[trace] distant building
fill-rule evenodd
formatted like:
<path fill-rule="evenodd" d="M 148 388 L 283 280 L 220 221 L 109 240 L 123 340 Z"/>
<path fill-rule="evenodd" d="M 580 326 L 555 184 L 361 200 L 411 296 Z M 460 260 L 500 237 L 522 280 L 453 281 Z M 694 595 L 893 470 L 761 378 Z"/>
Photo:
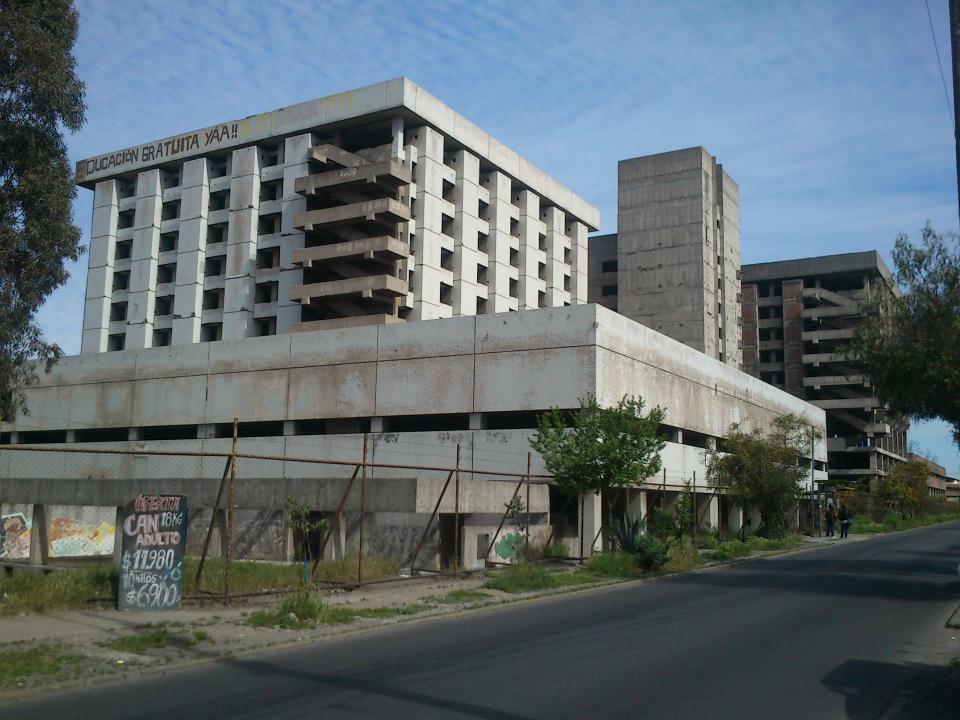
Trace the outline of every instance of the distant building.
<path fill-rule="evenodd" d="M 590 238 L 588 301 L 599 303 L 738 369 L 741 364 L 739 312 L 740 276 L 739 188 L 705 148 L 698 147 L 620 161 L 618 171 L 618 233 Z"/>
<path fill-rule="evenodd" d="M 847 360 L 845 352 L 858 324 L 863 320 L 863 303 L 879 290 L 893 287 L 891 274 L 876 251 L 746 265 L 742 269 L 743 356 L 744 370 L 827 411 L 829 480 L 840 482 L 859 481 L 870 482 L 884 475 L 893 464 L 906 460 L 908 421 L 887 416 L 867 377 Z"/>
<path fill-rule="evenodd" d="M 927 482 L 927 496 L 930 498 L 946 498 L 948 488 L 956 489 L 958 480 L 947 475 L 945 467 L 939 464 L 934 461 L 912 452 L 908 452 L 906 456 L 908 460 L 925 464 L 929 470 Z M 956 493 L 953 493 L 953 499 L 956 499 Z"/>

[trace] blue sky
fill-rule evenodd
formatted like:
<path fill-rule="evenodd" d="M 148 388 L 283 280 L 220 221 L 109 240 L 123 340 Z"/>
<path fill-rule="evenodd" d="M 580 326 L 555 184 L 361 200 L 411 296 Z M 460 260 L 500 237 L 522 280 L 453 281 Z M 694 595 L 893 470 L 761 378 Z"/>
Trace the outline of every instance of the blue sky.
<path fill-rule="evenodd" d="M 701 144 L 717 157 L 741 187 L 742 254 L 744 263 L 878 248 L 886 258 L 898 232 L 915 235 L 928 219 L 940 230 L 958 230 L 953 132 L 923 0 L 725 2 L 721 1 L 539 2 L 330 1 L 210 2 L 79 0 L 80 32 L 76 50 L 80 76 L 87 82 L 87 125 L 66 141 L 73 160 L 403 75 L 410 78 L 601 209 L 602 231 L 616 231 L 616 164 L 619 159 Z M 70 353 L 79 352 L 85 258 L 39 313 L 48 336 Z M 960 476 L 960 458 L 941 423 L 926 423 L 911 429 L 911 438 Z M 949 43 L 946 1 L 930 0 L 935 30 L 949 81 Z M 74 216 L 87 238 L 93 197 L 80 189 Z"/>

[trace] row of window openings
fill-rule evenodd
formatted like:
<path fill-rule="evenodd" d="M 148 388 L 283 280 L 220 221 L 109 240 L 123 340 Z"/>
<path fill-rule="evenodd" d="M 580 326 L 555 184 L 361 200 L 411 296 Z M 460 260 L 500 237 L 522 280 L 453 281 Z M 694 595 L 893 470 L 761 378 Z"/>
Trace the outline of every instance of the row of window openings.
<path fill-rule="evenodd" d="M 277 303 L 279 283 L 275 282 L 265 282 L 255 284 L 255 296 L 254 303 L 259 304 Z M 215 310 L 223 308 L 225 291 L 221 288 L 204 291 L 202 297 L 202 310 Z M 166 295 L 155 298 L 154 309 L 154 317 L 160 317 L 167 316 L 173 314 L 173 296 Z M 111 303 L 110 316 L 110 322 L 127 320 L 128 302 L 121 302 Z"/>
<path fill-rule="evenodd" d="M 259 271 L 279 268 L 280 252 L 280 247 L 260 249 L 256 254 L 256 267 Z M 215 256 L 204 259 L 204 277 L 222 277 L 225 273 L 225 256 Z M 170 263 L 157 266 L 157 284 L 174 282 L 176 278 L 176 263 Z M 130 271 L 120 271 L 113 274 L 113 291 L 129 289 Z M 126 246 L 122 251 L 122 258 L 130 258 L 129 241 L 125 243 L 118 243 L 118 257 L 121 257 L 121 244 Z M 165 245 L 161 241 L 161 252 L 176 249 L 176 238 L 174 237 Z"/>
<path fill-rule="evenodd" d="M 264 168 L 282 164 L 284 160 L 283 144 L 279 144 L 275 146 L 258 147 L 260 167 Z M 232 172 L 232 156 L 224 157 L 207 157 L 208 176 L 212 179 L 226 176 Z M 178 187 L 181 182 L 181 165 L 174 169 L 160 169 L 160 183 L 162 190 Z M 136 192 L 136 183 L 132 180 L 120 180 L 118 184 L 118 197 L 123 198 L 133 197 Z"/>
<path fill-rule="evenodd" d="M 228 209 L 230 201 L 230 190 L 226 190 L 209 194 L 208 212 L 214 212 Z M 260 194 L 260 202 L 266 202 L 278 200 L 282 197 L 282 181 L 271 183 L 265 183 L 261 185 Z M 180 218 L 181 200 L 175 200 L 163 203 L 161 210 L 161 222 Z M 135 211 L 131 209 L 118 213 L 117 229 L 121 230 L 133 228 L 135 220 Z M 272 217 L 279 214 L 274 213 L 263 217 Z M 266 234 L 262 230 L 259 234 Z"/>
<path fill-rule="evenodd" d="M 256 318 L 253 322 L 253 336 L 269 336 L 276 335 L 277 330 L 276 317 Z M 200 342 L 214 342 L 222 339 L 222 322 L 215 323 L 205 323 L 201 325 Z M 172 344 L 172 329 L 153 329 L 152 336 L 152 347 L 164 347 Z M 120 333 L 108 335 L 108 351 L 121 351 L 125 349 L 125 333 Z"/>

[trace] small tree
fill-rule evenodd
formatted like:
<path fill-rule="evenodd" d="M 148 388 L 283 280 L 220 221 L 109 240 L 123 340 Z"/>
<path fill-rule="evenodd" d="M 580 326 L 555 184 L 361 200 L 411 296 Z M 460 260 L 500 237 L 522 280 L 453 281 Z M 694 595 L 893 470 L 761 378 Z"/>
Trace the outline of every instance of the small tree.
<path fill-rule="evenodd" d="M 927 481 L 929 470 L 926 464 L 918 462 L 897 463 L 890 471 L 887 477 L 880 479 L 877 490 L 879 495 L 886 501 L 891 503 L 904 515 L 912 515 L 918 512 L 922 506 L 923 500 L 926 494 Z"/>
<path fill-rule="evenodd" d="M 310 534 L 316 532 L 324 532 L 330 524 L 327 519 L 311 517 L 312 511 L 308 505 L 292 497 L 287 497 L 285 501 L 285 526 L 293 531 L 295 542 L 299 541 L 304 571 L 304 583 L 308 581 L 308 564 L 312 557 L 310 546 Z"/>
<path fill-rule="evenodd" d="M 659 406 L 644 414 L 644 401 L 639 397 L 625 396 L 612 408 L 600 407 L 594 396 L 580 401 L 580 411 L 570 413 L 552 409 L 540 418 L 537 431 L 530 441 L 532 448 L 540 453 L 559 490 L 566 495 L 577 495 L 592 492 L 597 494 L 617 488 L 628 487 L 658 472 L 661 465 L 660 454 L 666 442 L 656 433 L 666 414 Z"/>
<path fill-rule="evenodd" d="M 786 514 L 794 507 L 802 481 L 810 473 L 803 456 L 809 452 L 809 432 L 800 419 L 792 415 L 784 415 L 776 419 L 770 434 L 764 435 L 758 430 L 743 432 L 738 425 L 733 425 L 724 442 L 724 453 L 707 450 L 707 479 L 712 486 L 723 492 L 745 511 L 755 507 L 761 512 L 761 523 L 757 534 L 768 537 L 783 537 L 787 532 Z"/>

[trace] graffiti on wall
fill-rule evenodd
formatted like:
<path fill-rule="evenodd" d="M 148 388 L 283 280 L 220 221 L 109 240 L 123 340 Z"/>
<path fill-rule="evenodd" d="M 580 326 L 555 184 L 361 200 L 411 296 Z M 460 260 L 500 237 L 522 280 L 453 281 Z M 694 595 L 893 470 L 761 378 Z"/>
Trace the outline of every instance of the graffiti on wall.
<path fill-rule="evenodd" d="M 5 505 L 0 508 L 0 558 L 22 560 L 30 557 L 32 505 Z"/>
<path fill-rule="evenodd" d="M 110 555 L 114 552 L 116 509 L 111 507 L 79 506 L 48 506 L 47 511 L 48 539 L 48 557 L 84 557 Z"/>
<path fill-rule="evenodd" d="M 412 556 L 423 533 L 423 528 L 409 525 L 384 525 L 376 528 L 372 535 L 371 542 L 371 554 L 380 557 L 395 559 L 401 565 L 411 565 Z M 428 534 L 417 560 L 419 566 L 430 562 L 436 555 L 436 549 L 438 541 L 438 531 L 434 526 Z"/>

